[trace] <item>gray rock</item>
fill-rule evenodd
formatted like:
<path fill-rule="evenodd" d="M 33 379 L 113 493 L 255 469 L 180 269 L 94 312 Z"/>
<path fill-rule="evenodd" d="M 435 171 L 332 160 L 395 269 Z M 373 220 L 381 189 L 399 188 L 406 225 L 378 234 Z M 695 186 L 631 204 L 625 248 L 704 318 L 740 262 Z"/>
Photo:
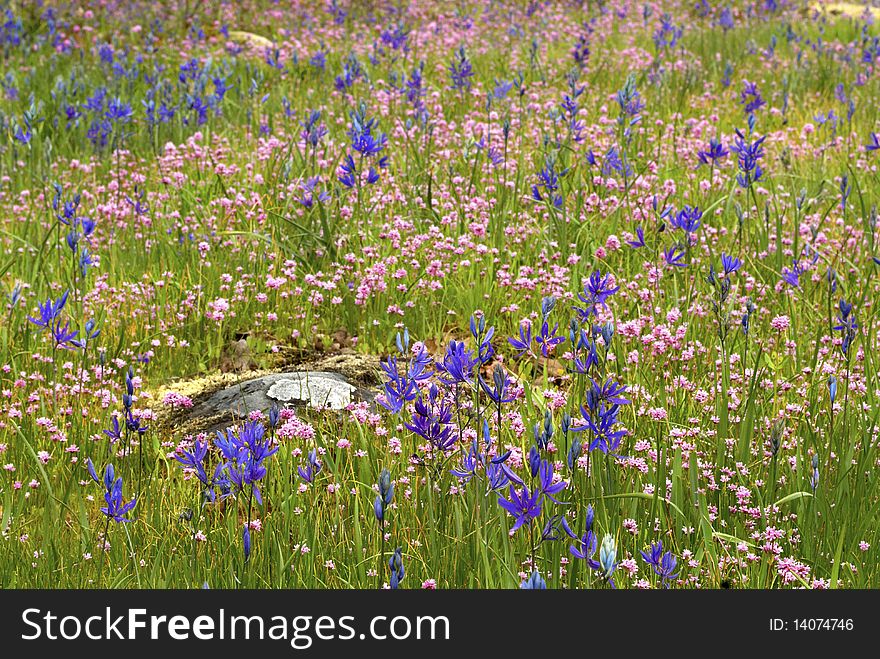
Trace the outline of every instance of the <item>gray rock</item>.
<path fill-rule="evenodd" d="M 352 394 L 358 390 L 338 374 L 325 372 L 298 372 L 288 374 L 283 378 L 274 381 L 269 387 L 266 394 L 270 399 L 284 403 L 305 403 L 314 408 L 327 408 L 336 410 L 343 409 L 352 402 Z"/>
<path fill-rule="evenodd" d="M 341 374 L 323 371 L 300 371 L 294 372 L 270 374 L 237 383 L 210 393 L 171 422 L 176 426 L 187 431 L 211 431 L 224 428 L 234 420 L 245 418 L 249 413 L 258 410 L 266 413 L 275 405 L 282 407 L 304 406 L 340 410 L 352 402 L 364 401 L 373 402 L 377 393 L 370 388 L 355 387 Z"/>

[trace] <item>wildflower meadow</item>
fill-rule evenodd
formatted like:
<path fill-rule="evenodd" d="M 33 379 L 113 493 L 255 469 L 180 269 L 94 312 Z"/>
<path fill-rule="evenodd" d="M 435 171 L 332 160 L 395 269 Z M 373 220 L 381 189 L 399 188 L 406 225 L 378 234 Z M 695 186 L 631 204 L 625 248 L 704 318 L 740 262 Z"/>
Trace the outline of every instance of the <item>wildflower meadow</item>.
<path fill-rule="evenodd" d="M 880 335 L 875 297 L 880 289 L 880 2 L 838 4 L 792 0 L 510 0 L 95 1 L 7 0 L 0 4 L 0 290 L 0 583 L 4 588 L 637 589 L 850 589 L 880 587 L 880 383 L 875 356 Z M 212 394 L 264 375 L 317 372 L 337 374 L 345 388 L 339 404 L 288 403 L 196 414 Z"/>

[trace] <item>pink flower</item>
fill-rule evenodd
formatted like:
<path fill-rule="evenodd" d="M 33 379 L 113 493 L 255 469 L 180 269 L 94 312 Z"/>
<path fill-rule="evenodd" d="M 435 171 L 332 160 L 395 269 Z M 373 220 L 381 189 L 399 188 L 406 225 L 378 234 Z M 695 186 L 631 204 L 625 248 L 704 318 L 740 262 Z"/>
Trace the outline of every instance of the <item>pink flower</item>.
<path fill-rule="evenodd" d="M 172 407 L 191 408 L 193 404 L 192 400 L 187 396 L 174 392 L 168 392 L 163 398 L 163 403 Z"/>
<path fill-rule="evenodd" d="M 781 332 L 787 330 L 790 326 L 790 320 L 788 316 L 782 315 L 774 317 L 771 321 L 771 327 L 775 330 Z"/>

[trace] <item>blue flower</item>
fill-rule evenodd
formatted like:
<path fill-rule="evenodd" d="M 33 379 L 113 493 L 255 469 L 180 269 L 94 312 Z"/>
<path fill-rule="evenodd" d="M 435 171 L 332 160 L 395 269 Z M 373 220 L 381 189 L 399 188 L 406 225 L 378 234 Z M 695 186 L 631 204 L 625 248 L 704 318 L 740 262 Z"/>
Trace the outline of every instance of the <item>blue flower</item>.
<path fill-rule="evenodd" d="M 597 539 L 592 529 L 594 517 L 594 510 L 592 505 L 588 505 L 585 522 L 585 529 L 583 535 L 579 537 L 573 534 L 569 528 L 568 533 L 571 538 L 578 542 L 570 546 L 569 550 L 572 555 L 579 559 L 586 560 L 591 569 L 599 569 L 599 563 L 592 557 L 596 550 L 598 545 Z"/>
<path fill-rule="evenodd" d="M 472 83 L 471 79 L 474 74 L 471 63 L 467 55 L 463 45 L 457 52 L 456 59 L 449 65 L 449 71 L 452 84 L 452 89 L 462 92 L 470 90 Z"/>
<path fill-rule="evenodd" d="M 665 588 L 669 587 L 669 581 L 678 575 L 674 571 L 678 562 L 671 550 L 664 553 L 662 540 L 652 544 L 649 551 L 640 551 L 641 555 L 646 562 L 653 567 L 654 572 L 661 577 L 661 582 Z"/>
<path fill-rule="evenodd" d="M 411 423 L 405 424 L 406 427 L 430 443 L 435 450 L 442 452 L 451 449 L 456 440 L 451 428 L 452 418 L 452 405 L 439 399 L 437 387 L 433 386 L 429 395 L 429 404 L 422 399 L 417 400 L 415 404 L 415 411 Z"/>
<path fill-rule="evenodd" d="M 764 154 L 762 145 L 767 136 L 763 136 L 755 141 L 747 140 L 744 134 L 737 128 L 736 133 L 735 143 L 730 150 L 738 154 L 738 165 L 741 173 L 737 178 L 739 185 L 743 188 L 749 188 L 751 184 L 758 182 L 762 179 L 763 172 L 760 166 L 759 161 Z"/>
<path fill-rule="evenodd" d="M 626 435 L 626 431 L 617 429 L 618 420 L 619 404 L 606 405 L 605 402 L 599 402 L 595 407 L 589 409 L 581 406 L 581 413 L 587 425 L 572 428 L 572 432 L 580 432 L 586 430 L 590 430 L 592 434 L 592 440 L 587 451 L 592 451 L 597 448 L 604 453 L 613 455 L 619 447 L 622 438 Z"/>
<path fill-rule="evenodd" d="M 307 118 L 300 123 L 302 129 L 300 136 L 305 143 L 315 149 L 322 139 L 328 132 L 326 126 L 320 122 L 321 116 L 320 110 L 313 110 L 307 114 Z"/>
<path fill-rule="evenodd" d="M 767 103 L 762 97 L 755 83 L 749 82 L 745 82 L 740 95 L 740 104 L 744 106 L 744 110 L 747 115 L 750 115 Z"/>
<path fill-rule="evenodd" d="M 251 538 L 249 526 L 246 523 L 243 528 L 243 550 L 245 562 L 248 562 L 251 551 Z"/>
<path fill-rule="evenodd" d="M 391 505 L 393 499 L 394 485 L 391 481 L 390 473 L 387 469 L 383 469 L 378 480 L 379 493 L 374 502 L 374 511 L 377 519 L 380 523 L 384 521 L 387 508 Z"/>
<path fill-rule="evenodd" d="M 679 212 L 672 222 L 673 226 L 682 230 L 688 233 L 693 233 L 697 231 L 701 225 L 700 220 L 702 216 L 702 211 L 697 207 L 692 207 L 686 205 Z"/>
<path fill-rule="evenodd" d="M 478 345 L 478 359 L 481 364 L 486 364 L 491 360 L 494 355 L 494 349 L 491 343 L 495 330 L 491 325 L 487 330 L 485 316 L 480 316 L 479 321 L 475 316 L 471 316 L 469 324 L 471 333 Z"/>
<path fill-rule="evenodd" d="M 106 505 L 100 509 L 107 517 L 118 523 L 127 523 L 131 521 L 125 517 L 135 506 L 137 502 L 135 498 L 125 503 L 122 492 L 123 484 L 122 476 L 113 480 L 114 474 L 112 465 L 109 464 L 105 472 L 104 483 L 106 491 L 105 496 Z M 95 479 L 94 472 L 94 468 L 90 467 L 90 473 Z M 108 482 L 112 480 L 112 485 Z"/>
<path fill-rule="evenodd" d="M 36 325 L 47 329 L 51 327 L 59 316 L 61 311 L 65 306 L 69 296 L 69 291 L 66 291 L 57 301 L 53 301 L 50 297 L 44 304 L 38 304 L 39 312 L 39 318 L 32 317 L 28 317 L 29 321 Z"/>
<path fill-rule="evenodd" d="M 228 427 L 225 433 L 218 431 L 214 442 L 227 461 L 226 470 L 230 484 L 240 492 L 250 490 L 258 504 L 262 505 L 262 497 L 258 482 L 268 473 L 264 462 L 279 450 L 279 446 L 272 446 L 273 441 L 271 437 L 265 437 L 265 427 L 258 421 L 248 421 L 235 431 Z"/>
<path fill-rule="evenodd" d="M 682 28 L 673 24 L 671 15 L 667 13 L 662 16 L 660 27 L 653 33 L 653 40 L 657 50 L 668 49 L 674 48 L 680 39 L 683 33 Z"/>
<path fill-rule="evenodd" d="M 539 471 L 540 487 L 540 492 L 549 499 L 555 503 L 560 503 L 554 496 L 566 488 L 568 484 L 563 481 L 553 484 L 554 474 L 554 467 L 553 463 L 547 460 L 543 460 L 540 465 Z"/>
<path fill-rule="evenodd" d="M 740 259 L 722 253 L 722 267 L 725 275 L 729 275 L 740 269 L 742 262 Z"/>
<path fill-rule="evenodd" d="M 542 493 L 541 488 L 537 488 L 531 493 L 526 485 L 522 485 L 522 492 L 517 492 L 513 485 L 509 485 L 509 500 L 499 496 L 498 500 L 498 504 L 511 515 L 516 519 L 514 525 L 510 530 L 510 535 L 527 523 L 541 515 Z"/>
<path fill-rule="evenodd" d="M 192 451 L 181 450 L 181 454 L 174 454 L 175 459 L 185 467 L 193 469 L 198 479 L 206 486 L 210 486 L 210 481 L 205 470 L 204 461 L 207 455 L 208 449 L 208 443 L 197 439 L 194 442 Z M 116 422 L 115 416 L 113 421 Z"/>
<path fill-rule="evenodd" d="M 308 454 L 305 468 L 299 466 L 297 470 L 300 477 L 308 484 L 312 484 L 316 475 L 322 470 L 322 463 L 317 458 L 317 454 L 315 449 L 311 449 Z"/>
<path fill-rule="evenodd" d="M 367 119 L 365 104 L 361 103 L 358 108 L 350 114 L 352 124 L 348 134 L 351 139 L 351 148 L 364 156 L 375 156 L 383 150 L 387 143 L 387 136 L 383 133 L 374 134 L 377 122 L 375 118 Z"/>
<path fill-rule="evenodd" d="M 619 291 L 620 287 L 612 285 L 612 279 L 610 274 L 602 275 L 601 271 L 595 270 L 590 276 L 586 284 L 584 285 L 583 294 L 578 294 L 578 299 L 582 301 L 585 305 L 584 309 L 578 308 L 574 309 L 580 315 L 582 322 L 587 322 L 592 315 L 597 315 L 598 307 L 603 306 L 607 306 L 607 300 L 614 294 Z"/>
<path fill-rule="evenodd" d="M 673 246 L 667 250 L 664 250 L 663 255 L 665 260 L 668 265 L 676 267 L 685 267 L 688 265 L 683 261 L 685 254 L 684 250 L 677 246 Z"/>
<path fill-rule="evenodd" d="M 622 158 L 616 146 L 612 146 L 604 155 L 601 172 L 602 171 L 603 176 L 610 176 L 615 172 L 622 175 L 626 178 L 631 178 L 633 174 L 632 168 L 624 155 Z"/>
<path fill-rule="evenodd" d="M 440 381 L 448 385 L 452 385 L 460 383 L 472 383 L 474 366 L 479 363 L 479 359 L 473 357 L 472 351 L 467 351 L 464 342 L 452 340 L 448 345 L 442 362 L 435 364 L 439 372 L 445 373 L 447 377 L 439 377 Z"/>
<path fill-rule="evenodd" d="M 591 380 L 591 387 L 586 393 L 587 406 L 592 410 L 597 409 L 602 402 L 612 405 L 624 405 L 632 402 L 621 395 L 626 393 L 627 386 L 618 384 L 610 379 L 600 386 L 595 380 Z"/>
<path fill-rule="evenodd" d="M 555 169 L 555 164 L 553 159 L 549 157 L 545 161 L 545 166 L 538 174 L 538 183 L 532 186 L 532 198 L 538 202 L 548 201 L 556 208 L 561 208 L 563 204 L 563 197 L 556 192 L 559 188 L 559 176 L 565 174 L 567 170 L 557 173 Z M 546 198 L 541 192 L 542 187 L 546 193 Z"/>
<path fill-rule="evenodd" d="M 852 342 L 855 338 L 859 325 L 853 312 L 853 305 L 842 299 L 839 302 L 839 313 L 837 317 L 838 324 L 832 328 L 836 331 L 841 331 L 843 334 L 843 340 L 841 346 L 842 353 L 847 356 Z"/>
<path fill-rule="evenodd" d="M 554 325 L 552 332 L 549 328 L 549 324 L 546 320 L 542 323 L 541 332 L 535 338 L 535 342 L 541 346 L 541 353 L 546 359 L 557 345 L 565 341 L 565 337 L 561 335 L 557 335 L 558 327 L 558 323 Z"/>
<path fill-rule="evenodd" d="M 627 240 L 627 244 L 633 248 L 640 248 L 646 246 L 644 236 L 644 232 L 641 226 L 636 226 L 636 240 L 628 241 Z"/>
<path fill-rule="evenodd" d="M 546 582 L 537 570 L 534 570 L 529 577 L 520 583 L 520 589 L 546 589 L 547 587 Z"/>
<path fill-rule="evenodd" d="M 521 358 L 525 352 L 531 352 L 531 325 L 528 321 L 520 323 L 519 330 L 520 338 L 518 339 L 512 337 L 508 339 L 509 344 L 518 351 L 516 357 Z"/>
<path fill-rule="evenodd" d="M 402 548 L 398 547 L 395 550 L 388 564 L 391 572 L 390 583 L 390 589 L 398 589 L 399 586 L 405 575 L 405 572 L 402 559 Z"/>
<path fill-rule="evenodd" d="M 796 288 L 799 287 L 799 276 L 804 273 L 804 270 L 797 259 L 795 259 L 791 268 L 783 267 L 781 274 L 783 280 L 791 286 Z"/>
<path fill-rule="evenodd" d="M 509 403 L 514 401 L 515 397 L 507 397 L 506 393 L 508 388 L 513 384 L 506 374 L 503 367 L 498 363 L 493 370 L 493 381 L 494 387 L 490 387 L 483 378 L 479 375 L 479 382 L 481 387 L 492 402 L 499 406 L 504 403 Z"/>

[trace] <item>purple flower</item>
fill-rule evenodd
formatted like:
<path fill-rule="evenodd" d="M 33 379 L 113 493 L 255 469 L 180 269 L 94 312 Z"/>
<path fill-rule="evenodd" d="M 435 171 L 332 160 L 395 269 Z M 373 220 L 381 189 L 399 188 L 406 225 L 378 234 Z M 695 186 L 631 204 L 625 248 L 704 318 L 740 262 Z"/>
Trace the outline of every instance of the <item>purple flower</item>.
<path fill-rule="evenodd" d="M 627 244 L 633 248 L 638 248 L 645 247 L 644 231 L 641 226 L 637 226 L 636 230 L 636 234 L 637 240 L 627 241 Z"/>
<path fill-rule="evenodd" d="M 471 87 L 472 83 L 471 79 L 474 75 L 471 63 L 463 46 L 457 51 L 456 58 L 449 66 L 449 71 L 452 84 L 452 89 L 462 92 L 469 91 Z"/>
<path fill-rule="evenodd" d="M 127 523 L 131 521 L 125 517 L 135 506 L 137 502 L 135 498 L 125 503 L 122 492 L 123 484 L 122 477 L 118 477 L 106 491 L 105 496 L 106 505 L 100 509 L 107 517 L 118 523 Z M 107 483 L 107 473 L 112 478 L 112 468 L 109 464 L 105 476 L 105 487 Z"/>
<path fill-rule="evenodd" d="M 540 465 L 539 469 L 540 487 L 540 492 L 549 499 L 555 503 L 560 503 L 554 496 L 563 490 L 567 487 L 567 483 L 563 481 L 553 484 L 554 474 L 554 465 L 548 460 L 543 460 Z"/>
<path fill-rule="evenodd" d="M 519 328 L 520 338 L 518 339 L 512 337 L 508 338 L 508 342 L 518 351 L 517 356 L 519 359 L 527 352 L 531 352 L 531 325 L 527 320 L 521 323 Z"/>
<path fill-rule="evenodd" d="M 719 140 L 712 138 L 709 143 L 706 149 L 698 151 L 697 155 L 700 163 L 705 165 L 718 163 L 716 162 L 730 154 L 729 152 Z"/>
<path fill-rule="evenodd" d="M 555 348 L 555 346 L 565 341 L 565 337 L 561 335 L 557 335 L 558 327 L 558 323 L 554 325 L 552 332 L 549 328 L 549 324 L 546 320 L 542 323 L 541 332 L 535 338 L 535 342 L 541 346 L 541 353 L 546 359 Z"/>
<path fill-rule="evenodd" d="M 684 250 L 677 246 L 674 246 L 663 252 L 664 258 L 668 265 L 676 267 L 685 267 L 688 265 L 683 260 L 685 254 Z"/>
<path fill-rule="evenodd" d="M 541 489 L 536 489 L 530 493 L 527 485 L 522 485 L 522 491 L 518 493 L 512 484 L 509 488 L 509 500 L 502 497 L 498 497 L 498 504 L 511 515 L 516 519 L 514 525 L 510 530 L 511 535 L 522 526 L 541 515 L 541 505 L 542 493 Z"/>
<path fill-rule="evenodd" d="M 749 115 L 753 113 L 767 103 L 762 97 L 755 83 L 751 82 L 744 82 L 743 89 L 740 94 L 740 103 L 744 108 L 745 113 Z"/>
<path fill-rule="evenodd" d="M 752 184 L 761 180 L 763 173 L 758 161 L 764 156 L 762 144 L 766 138 L 766 135 L 754 141 L 747 140 L 744 134 L 737 128 L 736 133 L 735 143 L 730 150 L 738 154 L 738 165 L 741 172 L 736 179 L 742 188 L 748 188 Z"/>
<path fill-rule="evenodd" d="M 537 570 L 534 570 L 529 577 L 520 583 L 520 589 L 547 589 L 546 582 Z"/>
<path fill-rule="evenodd" d="M 453 435 L 451 426 L 452 420 L 452 405 L 439 399 L 437 387 L 432 386 L 428 404 L 422 399 L 417 400 L 415 404 L 415 411 L 411 423 L 404 424 L 407 428 L 431 444 L 434 449 L 441 452 L 449 450 L 454 444 L 457 438 Z"/>
<path fill-rule="evenodd" d="M 804 270 L 797 259 L 795 259 L 791 268 L 783 267 L 781 274 L 783 280 L 791 286 L 796 288 L 799 287 L 799 276 L 804 273 Z"/>
<path fill-rule="evenodd" d="M 612 285 L 612 279 L 610 273 L 603 276 L 600 271 L 596 270 L 590 276 L 587 282 L 584 286 L 583 294 L 578 294 L 578 298 L 586 305 L 583 309 L 575 308 L 581 318 L 582 322 L 587 322 L 592 315 L 596 315 L 599 306 L 607 306 L 607 300 L 614 294 L 619 291 L 620 287 Z"/>
<path fill-rule="evenodd" d="M 448 346 L 442 362 L 436 364 L 437 370 L 446 374 L 446 377 L 439 377 L 440 381 L 448 385 L 460 383 L 472 383 L 474 366 L 479 362 L 479 358 L 474 358 L 472 351 L 467 351 L 464 342 L 452 340 Z"/>
<path fill-rule="evenodd" d="M 398 547 L 395 550 L 388 564 L 391 572 L 390 583 L 390 589 L 398 589 L 401 582 L 405 576 L 405 572 L 402 559 L 402 548 Z"/>
<path fill-rule="evenodd" d="M 393 499 L 394 485 L 391 480 L 390 472 L 386 469 L 383 469 L 379 476 L 378 483 L 379 493 L 374 502 L 374 511 L 377 519 L 380 523 L 384 521 L 387 508 L 391 505 Z"/>
<path fill-rule="evenodd" d="M 297 470 L 301 478 L 308 484 L 312 484 L 316 475 L 322 470 L 322 463 L 317 458 L 317 454 L 315 449 L 311 449 L 308 454 L 305 468 L 299 466 Z"/>
<path fill-rule="evenodd" d="M 740 269 L 742 262 L 741 260 L 735 257 L 722 253 L 722 267 L 725 275 L 729 275 Z"/>
<path fill-rule="evenodd" d="M 57 301 L 53 301 L 50 297 L 44 304 L 38 304 L 39 312 L 39 318 L 32 317 L 28 317 L 28 320 L 39 327 L 49 328 L 59 316 L 61 311 L 65 306 L 69 296 L 69 291 L 66 291 Z"/>
<path fill-rule="evenodd" d="M 479 375 L 479 382 L 481 387 L 491 401 L 500 406 L 501 404 L 513 402 L 515 398 L 506 396 L 507 389 L 514 383 L 507 377 L 503 367 L 497 363 L 493 371 L 493 381 L 494 387 L 490 387 L 483 378 Z"/>
<path fill-rule="evenodd" d="M 654 572 L 661 577 L 661 581 L 665 589 L 669 587 L 669 581 L 678 575 L 674 571 L 678 562 L 671 550 L 664 553 L 663 548 L 662 539 L 656 543 L 653 543 L 649 551 L 640 551 L 641 555 L 646 562 L 653 567 Z"/>
<path fill-rule="evenodd" d="M 672 221 L 672 225 L 688 233 L 693 233 L 697 231 L 701 225 L 700 220 L 702 216 L 702 211 L 697 207 L 691 207 L 687 204 L 683 208 Z"/>
<path fill-rule="evenodd" d="M 248 562 L 251 551 L 251 538 L 249 526 L 246 523 L 243 528 L 243 549 L 245 561 Z"/>

